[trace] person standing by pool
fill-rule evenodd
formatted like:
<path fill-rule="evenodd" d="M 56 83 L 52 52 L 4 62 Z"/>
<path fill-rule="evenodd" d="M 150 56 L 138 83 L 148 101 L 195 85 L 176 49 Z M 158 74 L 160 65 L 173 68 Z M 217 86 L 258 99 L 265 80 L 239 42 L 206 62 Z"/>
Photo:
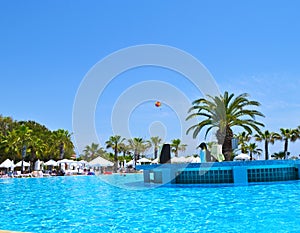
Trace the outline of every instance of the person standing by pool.
<path fill-rule="evenodd" d="M 225 160 L 225 158 L 223 154 L 222 153 L 222 145 L 220 145 L 215 142 L 213 142 L 210 148 L 211 148 L 210 152 L 215 161 L 221 162 Z"/>
<path fill-rule="evenodd" d="M 201 162 L 201 163 L 205 163 L 207 162 L 206 159 L 207 147 L 205 143 L 202 143 L 197 147 L 200 148 L 200 151 L 199 155 Z"/>

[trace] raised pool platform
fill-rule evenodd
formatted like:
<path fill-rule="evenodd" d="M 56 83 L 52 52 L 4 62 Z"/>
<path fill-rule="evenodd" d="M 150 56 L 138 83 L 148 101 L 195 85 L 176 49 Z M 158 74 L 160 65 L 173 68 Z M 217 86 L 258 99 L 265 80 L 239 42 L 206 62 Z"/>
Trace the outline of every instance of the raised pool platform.
<path fill-rule="evenodd" d="M 169 184 L 223 184 L 246 185 L 252 183 L 272 182 L 281 181 L 285 181 L 300 180 L 300 160 L 261 160 L 259 161 L 239 161 L 225 162 L 203 163 L 170 164 L 140 165 L 135 167 L 138 170 L 143 170 L 144 178 L 144 183 Z"/>

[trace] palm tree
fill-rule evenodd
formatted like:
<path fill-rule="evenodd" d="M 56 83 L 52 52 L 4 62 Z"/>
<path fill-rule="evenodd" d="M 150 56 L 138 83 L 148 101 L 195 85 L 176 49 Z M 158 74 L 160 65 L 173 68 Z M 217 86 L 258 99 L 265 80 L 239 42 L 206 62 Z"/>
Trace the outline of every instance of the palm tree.
<path fill-rule="evenodd" d="M 74 144 L 72 143 L 71 136 L 72 134 L 67 130 L 61 129 L 60 129 L 53 131 L 51 134 L 53 145 L 54 146 L 53 149 L 55 154 L 57 154 L 59 151 L 59 155 L 60 159 L 67 158 L 74 154 Z"/>
<path fill-rule="evenodd" d="M 247 149 L 250 153 L 250 160 L 253 160 L 253 154 L 258 154 L 259 156 L 262 152 L 262 149 L 258 148 L 257 144 L 253 143 L 251 143 L 246 147 Z"/>
<path fill-rule="evenodd" d="M 28 147 L 30 152 L 29 160 L 32 162 L 36 159 L 41 159 L 39 160 L 47 159 L 47 158 L 43 156 L 45 151 L 47 150 L 47 144 L 42 140 L 38 137 L 34 135 L 33 137 L 32 135 L 32 139 Z"/>
<path fill-rule="evenodd" d="M 265 153 L 265 160 L 268 160 L 269 158 L 269 151 L 268 146 L 269 148 L 269 143 L 274 144 L 275 140 L 281 140 L 281 136 L 277 133 L 273 132 L 269 132 L 267 129 L 265 132 L 261 132 L 261 133 L 255 135 L 255 140 L 260 142 L 262 141 L 266 142 L 264 143 Z"/>
<path fill-rule="evenodd" d="M 7 153 L 12 154 L 12 158 L 13 160 L 22 158 L 21 154 L 23 146 L 28 146 L 32 140 L 32 130 L 28 127 L 24 125 L 20 125 L 15 129 L 14 129 L 10 132 L 7 135 L 4 139 L 2 143 L 4 144 L 6 149 L 5 150 Z"/>
<path fill-rule="evenodd" d="M 87 145 L 83 151 L 84 153 L 84 159 L 88 161 L 90 161 L 94 159 L 99 156 L 103 156 L 105 152 L 103 148 L 98 146 L 100 145 L 99 144 L 93 143 L 91 145 Z"/>
<path fill-rule="evenodd" d="M 2 117 L 0 114 L 0 152 L 1 156 L 0 161 L 4 158 L 21 159 L 22 150 L 25 145 L 27 153 L 26 158 L 32 161 L 37 158 L 46 160 L 50 158 L 59 159 L 60 153 L 59 149 L 63 149 L 65 157 L 69 157 L 76 152 L 74 152 L 74 146 L 71 139 L 71 134 L 66 130 L 60 129 L 55 131 L 51 131 L 44 126 L 34 121 L 15 121 L 8 117 Z"/>
<path fill-rule="evenodd" d="M 157 158 L 159 145 L 161 144 L 162 140 L 160 137 L 156 136 L 157 137 L 151 137 L 150 142 L 152 146 L 154 149 L 154 159 L 155 159 Z"/>
<path fill-rule="evenodd" d="M 15 123 L 18 125 L 22 125 L 26 126 L 31 130 L 32 130 L 31 136 L 32 138 L 31 142 L 27 145 L 28 150 L 27 159 L 33 162 L 37 157 L 37 159 L 46 160 L 50 158 L 54 155 L 53 151 L 51 150 L 53 143 L 54 145 L 53 140 L 52 133 L 49 129 L 42 125 L 34 121 L 28 120 L 30 121 L 20 121 Z M 54 150 L 57 150 L 56 146 Z"/>
<path fill-rule="evenodd" d="M 111 136 L 107 142 L 106 140 L 106 146 L 107 144 L 106 148 L 109 149 L 107 148 L 112 148 L 114 151 L 114 172 L 117 172 L 118 166 L 118 153 L 120 150 L 120 144 L 126 139 L 124 138 L 123 138 L 119 135 L 114 135 L 116 136 Z"/>
<path fill-rule="evenodd" d="M 241 147 L 241 153 L 246 153 L 247 149 L 247 142 L 249 142 L 251 138 L 250 134 L 244 131 L 243 132 L 238 134 L 235 136 L 238 140 L 238 143 Z"/>
<path fill-rule="evenodd" d="M 123 155 L 123 158 L 127 157 L 126 156 L 131 154 L 130 150 L 130 146 L 123 142 L 121 143 L 120 143 L 119 147 L 120 151 Z"/>
<path fill-rule="evenodd" d="M 134 154 L 134 158 L 135 164 L 137 160 L 139 160 L 141 154 L 143 153 L 151 147 L 151 146 L 149 142 L 150 141 L 146 141 L 142 139 L 144 138 L 132 138 L 134 139 L 128 139 L 129 147 L 133 152 Z"/>
<path fill-rule="evenodd" d="M 236 126 L 241 127 L 250 134 L 252 134 L 253 130 L 260 132 L 260 127 L 265 125 L 255 120 L 256 116 L 265 116 L 260 112 L 251 108 L 260 106 L 260 102 L 248 100 L 248 94 L 244 93 L 234 98 L 234 94 L 230 94 L 226 91 L 223 96 L 208 96 L 208 99 L 202 98 L 198 99 L 193 102 L 193 107 L 190 108 L 189 112 L 196 111 L 187 117 L 187 120 L 196 117 L 204 117 L 204 119 L 195 125 L 191 126 L 187 131 L 187 133 L 193 130 L 193 138 L 196 138 L 199 133 L 203 128 L 208 127 L 205 134 L 205 138 L 212 129 L 218 129 L 216 135 L 219 144 L 222 144 L 222 153 L 224 154 L 226 161 L 231 160 L 232 150 L 232 142 L 233 134 L 232 127 Z"/>
<path fill-rule="evenodd" d="M 286 129 L 282 128 L 280 129 L 281 133 L 281 140 L 285 141 L 284 142 L 284 151 L 285 155 L 284 159 L 288 158 L 287 157 L 288 151 L 288 145 L 289 141 L 294 142 L 299 138 L 299 133 L 298 129 Z"/>
<path fill-rule="evenodd" d="M 275 158 L 273 159 L 280 160 L 284 159 L 285 155 L 285 152 L 281 151 L 282 152 L 273 153 L 275 154 L 271 156 Z"/>
<path fill-rule="evenodd" d="M 188 145 L 184 144 L 181 144 L 181 140 L 179 139 L 175 139 L 171 141 L 171 150 L 175 155 L 175 157 L 178 157 L 178 152 L 180 151 L 184 151 L 186 150 L 186 146 Z"/>

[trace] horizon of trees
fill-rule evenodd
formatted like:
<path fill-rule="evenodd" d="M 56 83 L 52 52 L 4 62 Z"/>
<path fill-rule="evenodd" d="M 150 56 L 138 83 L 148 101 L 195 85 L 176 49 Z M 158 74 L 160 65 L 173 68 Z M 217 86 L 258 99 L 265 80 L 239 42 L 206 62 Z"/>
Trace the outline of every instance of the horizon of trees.
<path fill-rule="evenodd" d="M 91 145 L 87 145 L 82 154 L 80 154 L 78 159 L 83 159 L 89 161 L 99 156 L 114 162 L 119 161 L 123 162 L 124 160 L 129 161 L 135 158 L 137 160 L 144 156 L 149 158 L 149 154 L 144 154 L 152 148 L 154 151 L 150 158 L 155 160 L 159 155 L 160 149 L 164 142 L 157 136 L 153 137 L 149 140 L 145 140 L 142 138 L 134 138 L 130 139 L 122 138 L 120 135 L 110 136 L 110 140 L 106 141 L 106 148 L 99 147 L 99 144 L 92 143 Z M 258 134 L 250 134 L 244 131 L 234 135 L 233 138 L 238 139 L 238 148 L 232 151 L 232 158 L 237 155 L 237 152 L 248 153 L 251 158 L 255 155 L 259 157 L 263 155 L 265 160 L 271 159 L 271 156 L 276 159 L 283 159 L 289 156 L 288 146 L 290 142 L 294 142 L 298 139 L 300 139 L 300 126 L 296 129 L 287 129 L 279 128 L 282 133 L 270 132 L 267 130 Z M 185 152 L 187 144 L 182 144 L 181 139 L 173 139 L 170 143 L 172 153 L 174 157 L 178 157 L 180 152 Z M 272 145 L 277 142 L 284 142 L 283 145 L 284 150 L 275 152 L 271 155 L 269 153 L 269 145 Z M 121 141 L 116 152 L 114 149 L 113 141 L 109 141 L 114 137 L 118 137 Z M 265 146 L 264 149 L 258 147 L 257 142 L 263 142 Z M 98 153 L 93 153 L 93 150 L 89 150 L 89 148 L 96 146 Z M 109 152 L 105 149 L 113 149 L 114 153 Z M 293 132 L 292 137 L 285 132 Z M 196 154 L 191 154 L 187 156 L 196 156 Z M 299 136 L 295 139 L 295 134 Z M 117 155 L 117 160 L 115 160 L 115 155 Z M 213 142 L 207 142 L 208 145 Z M 283 153 L 286 156 L 282 156 Z"/>
<path fill-rule="evenodd" d="M 19 121 L 12 119 L 14 118 L 0 115 L 0 163 L 8 158 L 16 162 L 22 160 L 25 147 L 25 153 L 24 160 L 33 163 L 37 160 L 47 161 L 51 159 L 58 160 L 65 158 L 71 158 L 75 153 L 75 148 L 71 138 L 71 133 L 64 129 L 60 129 L 51 131 L 45 126 L 33 121 Z M 158 158 L 159 148 L 163 143 L 160 137 L 152 137 L 148 140 L 141 138 L 126 139 L 118 135 L 111 136 L 105 143 L 106 148 L 101 147 L 96 143 L 91 143 L 91 145 L 87 145 L 80 155 L 77 156 L 77 160 L 83 159 L 89 161 L 99 156 L 114 162 L 115 164 L 119 161 L 129 161 L 134 158 L 137 160 L 146 156 L 145 152 L 152 148 L 154 152 L 154 157 Z M 175 154 L 176 157 L 180 151 L 185 151 L 186 145 L 182 144 L 181 143 L 180 139 L 174 139 L 171 144 L 172 150 Z M 108 149 L 112 149 L 113 153 L 106 150 Z"/>
<path fill-rule="evenodd" d="M 20 161 L 23 159 L 32 163 L 39 159 L 44 161 L 51 159 L 58 160 L 64 158 L 71 158 L 75 154 L 74 147 L 71 137 L 71 133 L 64 129 L 60 129 L 51 131 L 45 126 L 33 121 L 16 121 L 11 117 L 7 117 L 0 115 L 0 160 L 1 162 L 8 158 L 15 161 Z"/>
<path fill-rule="evenodd" d="M 151 137 L 150 140 L 145 140 L 142 138 L 134 138 L 128 139 L 124 138 L 119 135 L 115 135 L 110 137 L 108 141 L 106 141 L 106 149 L 112 149 L 114 153 L 108 152 L 102 147 L 98 144 L 92 143 L 91 145 L 87 145 L 83 151 L 84 153 L 80 155 L 78 159 L 83 159 L 87 161 L 90 161 L 95 158 L 99 156 L 114 162 L 114 169 L 116 172 L 117 168 L 118 162 L 123 162 L 124 160 L 127 162 L 131 161 L 133 158 L 135 162 L 142 157 L 146 157 L 145 152 L 152 148 L 154 149 L 154 152 L 152 158 L 156 159 L 158 156 L 158 152 L 159 148 L 163 143 L 161 138 L 157 136 L 155 137 Z M 182 144 L 180 139 L 173 139 L 170 144 L 172 153 L 174 153 L 174 156 L 177 157 L 180 151 L 185 151 L 186 144 Z"/>
<path fill-rule="evenodd" d="M 289 144 L 300 139 L 300 125 L 296 128 L 280 128 L 278 132 L 272 132 L 264 128 L 264 124 L 256 120 L 256 116 L 263 117 L 265 116 L 254 108 L 260 105 L 260 102 L 249 100 L 247 92 L 236 97 L 226 91 L 223 95 L 214 97 L 202 98 L 194 101 L 189 111 L 189 115 L 186 120 L 195 117 L 200 119 L 198 123 L 192 126 L 187 130 L 187 134 L 193 130 L 193 137 L 197 138 L 200 131 L 205 131 L 205 136 L 204 140 L 213 128 L 217 129 L 216 133 L 217 143 L 222 145 L 222 151 L 227 161 L 232 160 L 238 150 L 242 153 L 249 153 L 250 157 L 263 155 L 265 160 L 272 158 L 277 159 L 289 159 Z M 22 151 L 27 153 L 24 158 L 27 161 L 33 162 L 39 159 L 45 161 L 51 159 L 58 160 L 64 158 L 70 158 L 75 154 L 74 145 L 71 138 L 71 133 L 64 129 L 60 129 L 51 131 L 45 126 L 33 121 L 16 121 L 11 117 L 7 117 L 0 115 L 0 163 L 7 158 L 17 161 L 22 160 Z M 124 138 L 120 135 L 112 135 L 105 143 L 105 149 L 94 142 L 86 146 L 77 159 L 83 159 L 89 161 L 99 156 L 114 162 L 116 170 L 118 161 L 137 159 L 146 156 L 146 152 L 153 148 L 153 157 L 155 160 L 158 156 L 160 148 L 164 143 L 159 136 L 149 138 L 149 140 L 137 137 L 128 139 Z M 186 150 L 187 145 L 182 143 L 180 139 L 174 139 L 170 141 L 171 151 L 175 157 Z M 283 150 L 276 152 L 270 155 L 268 146 L 280 141 L 283 142 Z M 238 139 L 238 148 L 232 148 L 232 139 Z M 239 127 L 244 130 L 234 133 L 233 127 Z M 258 146 L 257 142 L 263 143 L 263 149 Z M 108 152 L 109 148 L 113 152 Z M 297 154 L 292 157 L 298 157 Z"/>
<path fill-rule="evenodd" d="M 251 139 L 255 139 L 256 142 L 264 142 L 265 144 L 264 148 L 265 160 L 269 159 L 269 155 L 268 148 L 269 144 L 273 144 L 277 141 L 283 141 L 284 143 L 283 151 L 277 152 L 272 156 L 276 159 L 287 159 L 289 155 L 288 146 L 290 142 L 294 142 L 300 139 L 300 126 L 294 129 L 288 129 L 280 128 L 280 133 L 270 132 L 268 130 L 262 131 L 265 127 L 263 123 L 256 120 L 256 117 L 264 117 L 264 115 L 255 108 L 260 106 L 259 101 L 249 100 L 249 94 L 245 93 L 236 96 L 232 93 L 225 91 L 223 95 L 217 96 L 207 96 L 207 98 L 201 98 L 193 101 L 192 106 L 189 110 L 190 115 L 188 116 L 186 120 L 196 117 L 200 119 L 198 123 L 192 126 L 187 130 L 187 134 L 193 131 L 193 138 L 196 138 L 201 131 L 205 131 L 205 138 L 213 129 L 217 130 L 215 135 L 219 144 L 222 145 L 222 152 L 227 161 L 232 160 L 236 151 L 233 150 L 232 143 L 233 139 L 237 139 L 240 147 L 239 150 L 243 153 L 250 153 L 251 158 L 255 154 L 259 155 L 264 151 L 259 148 L 255 142 L 249 143 Z M 233 127 L 243 128 L 242 132 L 234 135 Z"/>

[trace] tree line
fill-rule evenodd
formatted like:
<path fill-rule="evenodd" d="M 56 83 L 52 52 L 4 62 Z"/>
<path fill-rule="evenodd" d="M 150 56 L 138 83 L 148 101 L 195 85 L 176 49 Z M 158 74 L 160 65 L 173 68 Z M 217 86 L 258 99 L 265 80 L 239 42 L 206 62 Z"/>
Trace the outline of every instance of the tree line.
<path fill-rule="evenodd" d="M 280 133 L 272 132 L 264 128 L 264 124 L 255 118 L 265 116 L 255 108 L 261 105 L 258 101 L 249 100 L 249 95 L 245 93 L 236 96 L 225 91 L 223 95 L 217 96 L 209 96 L 195 100 L 188 112 L 187 120 L 197 117 L 198 123 L 190 127 L 186 133 L 193 132 L 193 138 L 197 138 L 200 132 L 205 131 L 204 141 L 211 131 L 217 139 L 217 143 L 222 145 L 222 152 L 228 162 L 233 159 L 234 153 L 232 145 L 232 139 L 237 138 L 241 152 L 245 153 L 249 152 L 251 157 L 255 154 L 261 154 L 263 150 L 259 148 L 255 142 L 251 142 L 251 140 L 264 142 L 265 159 L 270 159 L 268 146 L 278 140 L 284 141 L 284 146 L 283 151 L 274 154 L 274 158 L 287 158 L 289 154 L 288 149 L 289 142 L 294 142 L 300 138 L 300 126 L 295 129 L 288 129 L 280 128 Z M 43 160 L 69 158 L 74 154 L 74 146 L 71 139 L 71 133 L 66 130 L 62 129 L 51 131 L 45 126 L 33 121 L 16 121 L 11 118 L 0 115 L 0 163 L 7 158 L 14 160 L 21 160 L 25 150 L 25 160 L 34 162 L 33 161 L 38 159 Z M 118 161 L 127 160 L 134 158 L 138 160 L 148 149 L 153 148 L 154 158 L 157 158 L 159 149 L 163 140 L 159 137 L 153 137 L 149 140 L 138 138 L 126 139 L 119 135 L 113 135 L 105 142 L 106 148 L 101 147 L 95 143 L 86 146 L 79 158 L 89 161 L 98 156 L 101 156 L 115 162 L 115 169 Z M 180 151 L 185 151 L 187 145 L 182 143 L 180 139 L 175 139 L 171 141 L 171 149 L 176 157 Z M 242 132 L 234 134 L 233 127 L 238 127 L 242 128 Z M 113 153 L 109 153 L 106 149 L 113 149 Z"/>
<path fill-rule="evenodd" d="M 246 132 L 239 133 L 235 135 L 239 142 L 241 153 L 250 153 L 251 159 L 253 155 L 256 154 L 260 156 L 262 153 L 264 151 L 264 159 L 267 160 L 272 157 L 275 159 L 286 159 L 290 156 L 289 147 L 289 142 L 296 142 L 300 137 L 300 126 L 296 127 L 298 128 L 290 129 L 280 128 L 278 132 L 273 132 L 268 130 L 252 135 Z M 283 142 L 283 150 L 270 155 L 269 150 L 269 144 L 273 145 L 276 141 Z M 255 142 L 263 142 L 264 146 L 264 150 L 263 149 L 259 148 Z M 298 155 L 294 155 L 290 158 L 298 159 Z"/>
<path fill-rule="evenodd" d="M 51 159 L 58 160 L 64 158 L 71 158 L 75 154 L 74 147 L 71 137 L 71 133 L 64 129 L 60 129 L 51 131 L 45 126 L 33 121 L 17 121 L 10 117 L 0 115 L 0 163 L 6 159 L 10 159 L 15 161 L 19 161 L 23 159 L 32 163 L 39 159 L 45 161 Z"/>
<path fill-rule="evenodd" d="M 275 153 L 273 156 L 278 159 L 287 158 L 289 154 L 288 149 L 289 142 L 294 142 L 300 138 L 300 126 L 294 129 L 290 129 L 280 128 L 280 133 L 272 132 L 264 128 L 264 124 L 256 119 L 258 117 L 265 117 L 263 113 L 260 112 L 255 108 L 260 106 L 259 101 L 249 100 L 249 94 L 245 93 L 238 95 L 236 98 L 233 93 L 229 94 L 226 90 L 223 95 L 217 96 L 209 96 L 195 100 L 192 104 L 193 105 L 189 110 L 190 115 L 186 118 L 188 120 L 195 117 L 200 119 L 198 123 L 190 127 L 187 131 L 187 133 L 192 132 L 194 138 L 198 137 L 200 132 L 205 131 L 205 139 L 209 133 L 216 129 L 215 135 L 217 139 L 218 144 L 222 145 L 222 152 L 228 162 L 233 159 L 234 153 L 232 145 L 233 139 L 234 137 L 238 140 L 240 148 L 243 153 L 249 152 L 251 157 L 254 154 L 258 154 L 262 153 L 262 149 L 259 148 L 255 142 L 250 143 L 251 138 L 257 141 L 264 142 L 265 160 L 269 159 L 269 144 L 272 144 L 278 140 L 284 141 L 284 146 L 283 151 Z M 242 132 L 234 135 L 233 128 L 242 128 Z"/>
<path fill-rule="evenodd" d="M 80 158 L 85 160 L 89 161 L 99 156 L 110 160 L 114 162 L 114 170 L 117 171 L 118 161 L 122 161 L 126 160 L 127 162 L 133 159 L 136 161 L 140 159 L 140 157 L 145 155 L 146 151 L 153 147 L 154 160 L 158 157 L 159 148 L 163 143 L 161 138 L 157 136 L 155 137 L 151 137 L 149 141 L 142 138 L 137 138 L 127 139 L 118 135 L 114 135 L 116 136 L 112 136 L 105 142 L 106 148 L 100 147 L 99 144 L 93 143 L 91 145 L 87 145 L 84 150 L 82 155 L 81 153 Z M 180 151 L 185 151 L 187 145 L 182 143 L 180 139 L 173 139 L 170 144 L 172 153 L 177 157 Z M 114 153 L 108 153 L 105 149 L 112 149 Z"/>
<path fill-rule="evenodd" d="M 65 158 L 70 158 L 75 154 L 74 145 L 71 137 L 71 133 L 66 130 L 62 129 L 51 131 L 45 126 L 33 121 L 17 121 L 10 117 L 0 115 L 0 163 L 7 159 L 15 161 L 20 161 L 23 159 L 32 163 L 38 160 L 47 161 L 51 159 L 56 160 L 56 161 Z M 105 142 L 106 148 L 101 147 L 96 143 L 91 143 L 91 145 L 87 145 L 83 151 L 77 159 L 79 160 L 83 159 L 89 161 L 99 156 L 114 162 L 116 168 L 118 161 L 127 161 L 127 162 L 134 158 L 137 160 L 142 156 L 144 156 L 146 151 L 153 147 L 153 152 L 155 159 L 158 156 L 159 148 L 162 144 L 162 139 L 159 137 L 153 137 L 149 140 L 138 138 L 127 139 L 117 135 L 111 137 Z M 176 157 L 180 151 L 185 151 L 187 145 L 182 143 L 180 139 L 174 139 L 171 143 L 172 151 Z M 107 149 L 112 149 L 113 153 L 109 153 Z"/>

